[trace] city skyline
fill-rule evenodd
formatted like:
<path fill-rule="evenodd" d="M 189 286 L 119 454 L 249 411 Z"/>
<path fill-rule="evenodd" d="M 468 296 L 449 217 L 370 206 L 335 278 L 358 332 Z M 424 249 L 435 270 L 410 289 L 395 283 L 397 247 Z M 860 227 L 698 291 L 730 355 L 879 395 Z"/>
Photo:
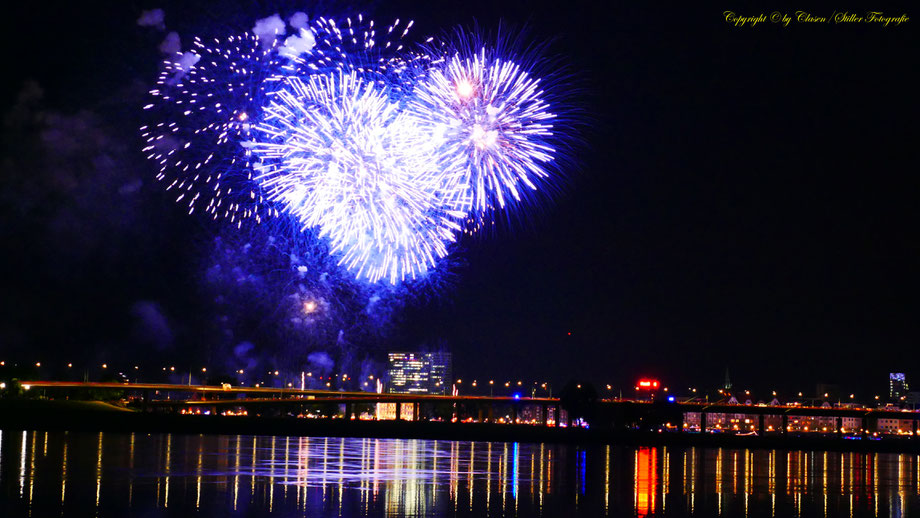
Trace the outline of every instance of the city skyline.
<path fill-rule="evenodd" d="M 387 365 L 374 373 L 357 376 L 345 373 L 279 370 L 254 372 L 240 369 L 230 374 L 205 367 L 168 365 L 150 369 L 136 365 L 41 362 L 28 363 L 0 360 L 0 376 L 13 380 L 55 380 L 65 382 L 142 383 L 190 385 L 226 385 L 238 387 L 377 392 L 423 395 L 481 395 L 522 398 L 559 396 L 561 389 L 577 380 L 557 378 L 528 379 L 492 378 L 452 372 L 453 354 L 444 352 L 389 352 Z M 833 406 L 896 407 L 915 409 L 920 405 L 920 391 L 909 391 L 909 377 L 902 373 L 888 373 L 888 392 L 882 389 L 884 380 L 875 380 L 876 389 L 865 392 L 856 391 L 852 385 L 840 385 L 804 380 L 792 383 L 793 389 L 778 389 L 779 385 L 759 386 L 743 383 L 735 387 L 725 371 L 727 376 L 722 384 L 709 382 L 681 385 L 662 380 L 639 377 L 579 382 L 592 386 L 601 399 L 680 402 L 704 402 L 751 405 L 803 404 L 807 406 Z"/>

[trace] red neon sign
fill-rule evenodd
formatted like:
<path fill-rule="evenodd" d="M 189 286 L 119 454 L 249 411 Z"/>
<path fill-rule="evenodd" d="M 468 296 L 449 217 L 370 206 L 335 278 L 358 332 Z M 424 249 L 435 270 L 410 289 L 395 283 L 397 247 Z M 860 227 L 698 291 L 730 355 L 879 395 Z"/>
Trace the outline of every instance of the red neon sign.
<path fill-rule="evenodd" d="M 651 390 L 659 388 L 659 382 L 656 380 L 643 379 L 638 382 L 638 388 L 642 389 Z"/>

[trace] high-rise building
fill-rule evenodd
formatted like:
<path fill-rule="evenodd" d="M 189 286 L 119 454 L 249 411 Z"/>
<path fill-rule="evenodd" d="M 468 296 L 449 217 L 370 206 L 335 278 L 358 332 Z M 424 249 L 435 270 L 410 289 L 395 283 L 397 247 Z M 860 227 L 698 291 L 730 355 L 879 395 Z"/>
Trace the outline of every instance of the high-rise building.
<path fill-rule="evenodd" d="M 908 384 L 904 373 L 889 373 L 889 397 L 894 400 L 900 400 L 901 396 L 906 396 L 909 390 Z"/>
<path fill-rule="evenodd" d="M 451 383 L 451 354 L 444 352 L 427 353 L 417 352 L 390 352 L 388 356 L 388 392 L 406 394 L 449 394 Z"/>

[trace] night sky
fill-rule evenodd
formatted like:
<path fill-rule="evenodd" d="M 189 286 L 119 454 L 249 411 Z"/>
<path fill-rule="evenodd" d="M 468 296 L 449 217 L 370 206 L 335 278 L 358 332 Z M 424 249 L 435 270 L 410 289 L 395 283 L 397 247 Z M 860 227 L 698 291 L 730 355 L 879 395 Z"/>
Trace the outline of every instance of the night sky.
<path fill-rule="evenodd" d="M 533 41 L 553 40 L 550 48 L 564 65 L 581 123 L 575 155 L 560 193 L 529 216 L 462 243 L 449 285 L 435 296 L 418 297 L 395 314 L 386 338 L 395 350 L 440 342 L 453 351 L 457 376 L 563 382 L 573 376 L 630 388 L 638 375 L 657 376 L 670 386 L 718 386 L 728 366 L 737 388 L 813 391 L 816 383 L 835 383 L 863 394 L 884 392 L 888 371 L 903 371 L 919 384 L 916 347 L 920 341 L 918 206 L 915 11 L 886 3 L 885 14 L 912 16 L 906 26 L 850 25 L 730 26 L 721 12 L 731 6 L 670 7 L 639 2 L 601 7 L 589 2 L 385 2 L 363 9 L 381 21 L 396 16 L 416 19 L 416 37 L 458 25 L 525 25 Z M 191 217 L 156 185 L 136 130 L 143 93 L 156 76 L 162 32 L 135 24 L 141 10 L 163 7 L 168 28 L 183 36 L 247 30 L 257 18 L 311 8 L 302 4 L 262 2 L 204 4 L 110 2 L 12 6 L 4 17 L 3 140 L 0 149 L 0 238 L 4 243 L 0 308 L 0 353 L 11 358 L 107 358 L 135 352 L 150 362 L 160 361 L 131 321 L 154 304 L 175 344 L 163 355 L 198 355 L 202 348 L 200 309 L 208 295 L 197 283 L 219 230 L 206 219 Z M 771 6 L 736 9 L 740 15 L 794 9 Z"/>

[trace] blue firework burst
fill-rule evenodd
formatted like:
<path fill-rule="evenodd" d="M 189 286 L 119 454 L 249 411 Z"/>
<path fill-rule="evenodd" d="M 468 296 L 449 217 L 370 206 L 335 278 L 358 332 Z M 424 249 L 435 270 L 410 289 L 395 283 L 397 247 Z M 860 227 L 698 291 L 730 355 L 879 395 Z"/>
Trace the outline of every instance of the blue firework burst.
<path fill-rule="evenodd" d="M 470 203 L 473 213 L 478 216 L 521 200 L 551 178 L 555 149 L 552 144 L 555 114 L 544 97 L 540 79 L 532 76 L 522 65 L 492 49 L 482 47 L 474 52 L 458 50 L 428 71 L 427 77 L 418 83 L 408 106 L 425 123 L 422 133 L 433 140 L 438 150 L 439 160 L 445 169 L 459 171 L 469 192 L 456 194 Z"/>
<path fill-rule="evenodd" d="M 392 283 L 423 274 L 445 255 L 460 228 L 458 222 L 466 213 L 446 203 L 451 198 L 443 194 L 462 189 L 460 175 L 439 168 L 430 146 L 419 146 L 417 133 L 420 123 L 412 113 L 401 109 L 386 90 L 374 82 L 363 80 L 354 72 L 339 71 L 333 74 L 287 79 L 284 87 L 271 94 L 262 122 L 256 126 L 251 151 L 260 161 L 254 166 L 257 178 L 271 200 L 279 204 L 305 226 L 318 228 L 320 236 L 330 239 L 332 252 L 341 254 L 340 263 L 360 278 L 373 282 L 385 278 Z"/>

